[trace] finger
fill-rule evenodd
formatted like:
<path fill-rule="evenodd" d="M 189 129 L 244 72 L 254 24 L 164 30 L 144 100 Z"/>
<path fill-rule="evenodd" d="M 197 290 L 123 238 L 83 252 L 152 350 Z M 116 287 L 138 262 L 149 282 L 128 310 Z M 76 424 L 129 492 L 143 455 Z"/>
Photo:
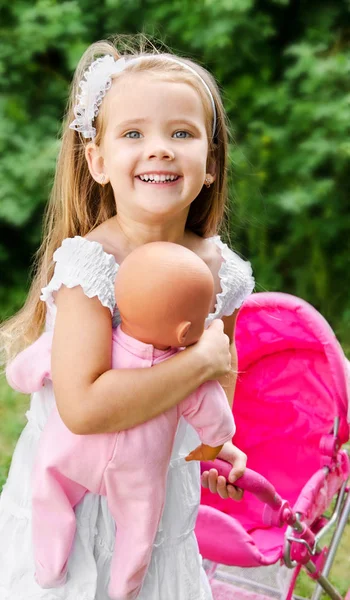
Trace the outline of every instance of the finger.
<path fill-rule="evenodd" d="M 233 483 L 243 475 L 245 471 L 246 461 L 245 462 L 242 458 L 242 461 L 234 466 L 231 470 L 228 477 L 228 482 Z"/>
<path fill-rule="evenodd" d="M 209 472 L 208 478 L 209 488 L 212 493 L 216 493 L 217 491 L 217 485 L 218 471 L 215 469 L 211 469 Z"/>
<path fill-rule="evenodd" d="M 217 491 L 221 498 L 226 499 L 229 497 L 228 491 L 227 488 L 227 482 L 225 477 L 221 476 L 219 476 L 217 480 Z"/>
<path fill-rule="evenodd" d="M 204 471 L 202 474 L 201 483 L 204 488 L 208 488 L 209 486 L 208 479 L 209 471 Z"/>
<path fill-rule="evenodd" d="M 241 489 L 236 487 L 229 484 L 225 487 L 227 487 L 228 497 L 236 501 L 241 501 L 243 497 L 244 491 Z"/>
<path fill-rule="evenodd" d="M 233 483 L 243 475 L 245 471 L 247 460 L 247 456 L 243 452 L 239 452 L 232 456 L 227 458 L 233 465 L 228 477 L 229 483 Z"/>

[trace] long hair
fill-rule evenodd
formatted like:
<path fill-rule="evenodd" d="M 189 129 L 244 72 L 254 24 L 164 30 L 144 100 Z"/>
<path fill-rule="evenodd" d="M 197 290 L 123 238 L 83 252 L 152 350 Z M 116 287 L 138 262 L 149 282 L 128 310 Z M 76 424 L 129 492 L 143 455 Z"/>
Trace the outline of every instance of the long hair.
<path fill-rule="evenodd" d="M 209 144 L 208 161 L 215 163 L 216 180 L 208 190 L 205 186 L 190 206 L 186 228 L 203 237 L 216 234 L 223 222 L 227 200 L 227 176 L 228 131 L 226 117 L 217 85 L 214 79 L 204 68 L 190 60 L 176 55 L 176 59 L 186 63 L 198 72 L 210 89 L 216 106 L 217 120 L 214 139 L 212 135 L 212 109 L 208 93 L 197 77 L 179 64 L 169 60 L 173 55 L 168 52 L 159 52 L 144 36 L 118 36 L 112 41 L 100 41 L 92 44 L 83 55 L 75 71 L 63 125 L 61 145 L 57 161 L 54 181 L 44 219 L 42 243 L 35 256 L 32 282 L 27 299 L 22 309 L 10 319 L 3 323 L 0 329 L 0 345 L 6 361 L 11 359 L 22 349 L 37 339 L 45 325 L 46 306 L 40 299 L 40 291 L 51 279 L 54 269 L 53 254 L 66 237 L 84 236 L 100 224 L 116 214 L 116 203 L 110 183 L 103 188 L 91 177 L 85 157 L 86 140 L 78 133 L 70 129 L 69 125 L 74 119 L 74 107 L 81 80 L 85 71 L 96 58 L 108 54 L 116 60 L 122 56 L 145 56 L 144 60 L 131 64 L 125 71 L 157 73 L 190 84 L 200 95 L 204 106 Z M 95 143 L 99 144 L 104 134 L 103 104 L 94 124 L 96 131 Z M 145 59 L 150 53 L 153 58 Z M 115 77 L 123 77 L 123 72 Z"/>

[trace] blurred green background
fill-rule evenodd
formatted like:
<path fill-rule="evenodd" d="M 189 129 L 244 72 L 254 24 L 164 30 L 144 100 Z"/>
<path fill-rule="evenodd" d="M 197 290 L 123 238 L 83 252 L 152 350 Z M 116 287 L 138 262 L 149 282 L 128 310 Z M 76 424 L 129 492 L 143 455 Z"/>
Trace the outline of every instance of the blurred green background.
<path fill-rule="evenodd" d="M 91 42 L 121 33 L 143 32 L 152 39 L 156 38 L 178 53 L 195 59 L 212 71 L 218 80 L 229 116 L 233 135 L 230 153 L 230 234 L 232 247 L 252 262 L 257 283 L 255 291 L 278 290 L 291 293 L 310 301 L 329 321 L 346 352 L 350 355 L 350 243 L 350 203 L 349 199 L 350 131 L 350 5 L 348 0 L 321 1 L 317 0 L 176 0 L 164 2 L 157 0 L 70 0 L 59 2 L 52 0 L 1 2 L 0 39 L 0 319 L 10 316 L 21 306 L 29 286 L 31 261 L 39 243 L 43 211 L 52 183 L 59 143 L 60 125 L 68 95 L 68 87 L 75 67 L 82 53 Z M 4 381 L 0 381 L 0 487 L 5 480 L 14 443 L 22 427 L 28 399 L 10 392 Z M 349 568 L 349 553 L 345 551 L 339 570 L 339 581 L 345 586 L 344 574 Z"/>
<path fill-rule="evenodd" d="M 59 142 L 59 131 L 73 71 L 82 53 L 91 42 L 118 33 L 143 32 L 162 41 L 176 52 L 194 58 L 210 69 L 218 79 L 231 123 L 234 141 L 231 148 L 231 244 L 253 262 L 258 290 L 280 290 L 298 295 L 312 303 L 328 319 L 344 346 L 350 347 L 350 280 L 349 237 L 350 97 L 349 0 L 318 1 L 278 0 L 175 0 L 167 2 L 156 0 L 69 0 L 65 2 L 17 0 L 1 6 L 0 45 L 0 157 L 0 270 L 2 277 L 0 300 L 0 318 L 11 314 L 22 304 L 29 282 L 29 265 L 39 242 L 43 210 L 51 186 Z"/>

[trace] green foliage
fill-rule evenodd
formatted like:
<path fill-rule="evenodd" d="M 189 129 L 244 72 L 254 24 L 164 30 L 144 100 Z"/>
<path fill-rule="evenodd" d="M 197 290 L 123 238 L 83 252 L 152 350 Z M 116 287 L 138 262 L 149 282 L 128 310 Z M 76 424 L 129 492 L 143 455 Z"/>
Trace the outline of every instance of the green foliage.
<path fill-rule="evenodd" d="M 253 262 L 258 290 L 282 290 L 304 297 L 317 307 L 331 323 L 344 344 L 349 345 L 350 304 L 347 293 L 350 283 L 348 232 L 350 228 L 349 194 L 350 54 L 346 19 L 350 13 L 347 0 L 335 0 L 325 3 L 310 0 L 307 4 L 288 0 L 175 0 L 168 2 L 153 0 L 106 0 L 102 4 L 88 0 L 38 0 L 34 2 L 20 0 L 3 6 L 0 30 L 0 118 L 0 263 L 8 293 L 0 295 L 0 314 L 19 307 L 28 279 L 28 267 L 39 240 L 42 215 L 52 181 L 59 142 L 58 137 L 72 73 L 81 54 L 90 42 L 119 33 L 135 33 L 139 31 L 160 39 L 176 52 L 192 57 L 209 68 L 218 79 L 232 126 L 231 163 L 231 239 L 234 246 Z"/>
<path fill-rule="evenodd" d="M 6 480 L 11 461 L 12 453 L 21 431 L 25 424 L 25 418 L 24 414 L 29 404 L 29 397 L 22 395 L 15 392 L 8 387 L 3 375 L 0 375 L 0 494 L 2 487 Z"/>

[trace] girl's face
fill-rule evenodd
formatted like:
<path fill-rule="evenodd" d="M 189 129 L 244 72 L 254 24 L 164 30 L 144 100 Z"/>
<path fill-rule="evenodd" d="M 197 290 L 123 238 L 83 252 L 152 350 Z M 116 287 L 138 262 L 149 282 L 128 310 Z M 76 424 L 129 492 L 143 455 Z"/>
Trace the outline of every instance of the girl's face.
<path fill-rule="evenodd" d="M 204 108 L 200 97 L 196 90 L 186 83 L 170 81 L 139 72 L 125 75 L 113 84 L 104 101 L 105 132 L 100 147 L 90 144 L 91 150 L 87 150 L 87 157 L 92 174 L 98 182 L 103 173 L 110 182 L 114 192 L 118 213 L 143 222 L 161 222 L 170 217 L 182 217 L 186 219 L 190 204 L 197 197 L 203 186 L 207 169 L 208 142 L 206 129 Z"/>

